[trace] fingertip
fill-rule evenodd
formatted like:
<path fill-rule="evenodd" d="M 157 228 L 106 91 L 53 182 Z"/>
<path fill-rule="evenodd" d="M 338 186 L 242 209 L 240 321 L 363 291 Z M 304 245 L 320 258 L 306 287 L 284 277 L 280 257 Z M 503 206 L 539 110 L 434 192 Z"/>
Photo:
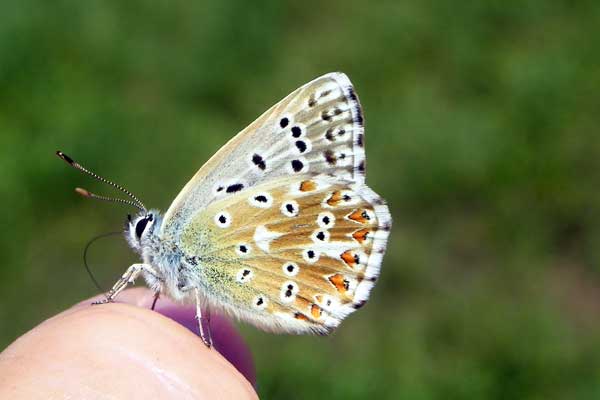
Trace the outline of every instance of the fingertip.
<path fill-rule="evenodd" d="M 238 332 L 230 319 L 220 314 L 212 312 L 210 325 L 214 348 L 224 357 L 254 386 L 256 385 L 256 374 L 252 354 L 249 348 L 242 337 Z M 163 295 L 156 303 L 154 311 L 176 322 L 198 336 L 199 330 L 194 306 L 176 303 Z M 132 305 L 149 311 L 154 301 L 155 293 L 144 287 L 134 287 L 121 292 L 115 302 L 117 304 L 122 303 Z M 93 302 L 105 299 L 105 295 L 98 295 L 75 305 L 65 312 L 71 312 L 92 306 Z M 204 346 L 200 338 L 198 337 L 198 345 Z M 97 305 L 93 307 L 104 307 L 108 305 Z"/>
<path fill-rule="evenodd" d="M 78 306 L 47 321 L 21 337 L 0 355 L 0 374 L 11 383 L 10 387 L 0 388 L 0 398 L 28 398 L 33 392 L 51 394 L 56 397 L 116 398 L 176 398 L 180 397 L 215 398 L 256 398 L 256 394 L 247 380 L 227 361 L 218 352 L 208 350 L 197 337 L 177 323 L 154 312 L 127 304 L 108 304 L 94 307 Z"/>

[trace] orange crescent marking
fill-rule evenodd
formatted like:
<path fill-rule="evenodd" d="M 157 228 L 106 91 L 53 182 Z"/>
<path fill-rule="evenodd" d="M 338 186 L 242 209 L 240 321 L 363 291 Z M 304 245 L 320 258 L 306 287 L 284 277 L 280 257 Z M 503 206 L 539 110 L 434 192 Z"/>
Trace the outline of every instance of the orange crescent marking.
<path fill-rule="evenodd" d="M 369 230 L 365 228 L 366 229 L 362 229 L 355 231 L 352 235 L 352 237 L 358 242 L 362 244 L 367 238 L 367 236 L 370 232 Z"/>
<path fill-rule="evenodd" d="M 331 206 L 335 206 L 336 205 L 342 200 L 342 196 L 340 191 L 335 191 L 330 197 L 327 201 L 327 204 Z"/>
<path fill-rule="evenodd" d="M 356 264 L 354 255 L 351 250 L 348 250 L 341 254 L 341 257 L 346 264 L 351 268 L 354 268 L 355 264 Z"/>
<path fill-rule="evenodd" d="M 316 319 L 320 318 L 321 314 L 321 308 L 315 304 L 314 303 L 311 307 L 311 312 L 312 316 Z"/>
<path fill-rule="evenodd" d="M 362 224 L 366 224 L 367 223 L 367 219 L 363 216 L 364 210 L 360 209 L 356 209 L 358 210 L 354 210 L 349 216 L 348 214 L 348 218 L 354 221 Z"/>
<path fill-rule="evenodd" d="M 346 288 L 346 284 L 344 281 L 344 277 L 340 274 L 336 274 L 329 277 L 329 280 L 340 293 L 345 294 L 347 289 Z"/>
<path fill-rule="evenodd" d="M 301 182 L 300 187 L 300 191 L 306 192 L 307 191 L 312 191 L 316 189 L 316 185 L 315 182 L 308 180 L 304 180 L 306 181 Z"/>

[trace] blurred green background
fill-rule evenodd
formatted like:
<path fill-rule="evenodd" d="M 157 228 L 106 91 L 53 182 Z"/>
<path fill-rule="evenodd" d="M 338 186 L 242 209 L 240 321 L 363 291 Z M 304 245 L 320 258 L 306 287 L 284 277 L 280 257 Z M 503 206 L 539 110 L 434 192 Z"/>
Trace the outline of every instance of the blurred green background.
<path fill-rule="evenodd" d="M 367 123 L 368 184 L 388 200 L 395 221 L 382 275 L 367 307 L 347 320 L 332 338 L 276 336 L 245 326 L 241 328 L 255 354 L 261 395 L 265 398 L 497 399 L 600 398 L 600 114 L 600 3 L 596 1 L 490 1 L 470 2 L 413 0 L 376 2 L 346 1 L 321 2 L 53 1 L 1 1 L 0 7 L 0 191 L 2 202 L 0 289 L 0 348 L 55 312 L 96 293 L 81 264 L 82 247 L 94 234 L 121 229 L 127 208 L 85 200 L 72 193 L 76 185 L 107 194 L 111 190 L 70 169 L 53 155 L 58 148 L 138 194 L 147 205 L 165 209 L 191 175 L 228 139 L 290 91 L 323 73 L 340 70 L 350 75 L 363 104 Z M 135 259 L 120 237 L 100 241 L 90 252 L 90 262 L 106 287 Z"/>

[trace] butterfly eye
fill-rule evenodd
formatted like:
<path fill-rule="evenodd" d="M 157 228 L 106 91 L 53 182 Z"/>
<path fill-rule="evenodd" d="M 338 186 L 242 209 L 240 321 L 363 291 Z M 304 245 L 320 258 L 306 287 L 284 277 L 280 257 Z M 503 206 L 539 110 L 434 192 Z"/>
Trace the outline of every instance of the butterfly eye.
<path fill-rule="evenodd" d="M 150 214 L 148 216 L 139 220 L 136 225 L 135 230 L 136 235 L 138 239 L 140 239 L 148 223 L 149 222 L 153 220 L 153 216 L 154 215 Z"/>

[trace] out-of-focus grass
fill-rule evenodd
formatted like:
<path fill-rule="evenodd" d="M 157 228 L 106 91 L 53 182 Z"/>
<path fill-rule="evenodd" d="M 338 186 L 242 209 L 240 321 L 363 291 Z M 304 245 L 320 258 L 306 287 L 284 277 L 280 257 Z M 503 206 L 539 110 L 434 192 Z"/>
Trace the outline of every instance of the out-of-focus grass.
<path fill-rule="evenodd" d="M 600 276 L 600 215 L 599 54 L 600 4 L 592 1 L 461 2 L 412 0 L 372 4 L 356 1 L 310 2 L 157 2 L 127 1 L 86 2 L 26 0 L 0 3 L 0 194 L 4 207 L 0 240 L 4 263 L 0 271 L 0 344 L 4 346 L 45 318 L 95 292 L 81 265 L 81 251 L 90 236 L 122 227 L 126 209 L 81 200 L 71 190 L 78 185 L 105 193 L 109 190 L 65 167 L 53 154 L 58 148 L 132 189 L 149 205 L 165 209 L 195 170 L 236 132 L 297 86 L 323 73 L 340 69 L 351 76 L 365 109 L 370 185 L 388 200 L 395 222 L 381 278 L 366 309 L 349 318 L 332 338 L 277 336 L 242 327 L 256 355 L 260 394 L 266 398 L 285 398 L 530 399 L 553 398 L 587 399 L 600 397 Z M 92 250 L 90 260 L 106 286 L 134 259 L 120 239 L 107 239 Z"/>

